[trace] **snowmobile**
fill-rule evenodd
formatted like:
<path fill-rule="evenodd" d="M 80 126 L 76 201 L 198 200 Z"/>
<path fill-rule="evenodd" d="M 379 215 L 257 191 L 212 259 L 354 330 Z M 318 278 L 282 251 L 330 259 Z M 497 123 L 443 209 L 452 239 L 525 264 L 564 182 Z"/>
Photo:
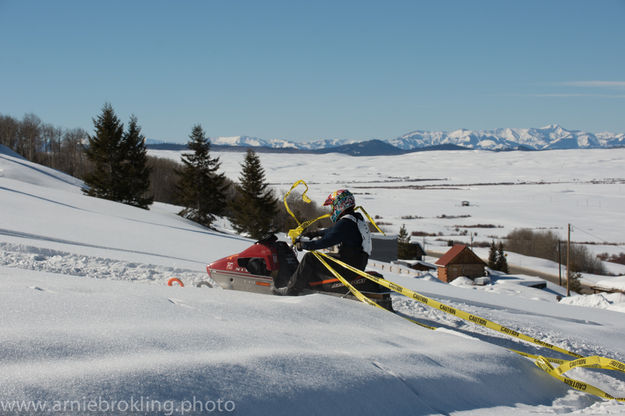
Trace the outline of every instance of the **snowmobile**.
<path fill-rule="evenodd" d="M 207 266 L 207 271 L 210 277 L 224 289 L 237 290 L 265 294 L 272 294 L 272 284 L 277 288 L 283 287 L 287 285 L 291 276 L 298 266 L 299 262 L 293 248 L 283 241 L 278 241 L 276 235 L 272 234 L 263 238 L 242 252 L 223 258 L 212 263 Z M 360 276 L 352 276 L 344 275 L 350 284 L 366 296 L 388 310 L 392 310 L 390 291 L 374 282 Z M 313 282 L 301 294 L 319 293 L 352 299 L 356 299 L 342 283 L 335 278 Z M 366 272 L 379 277 L 383 277 L 379 273 L 372 271 Z"/>

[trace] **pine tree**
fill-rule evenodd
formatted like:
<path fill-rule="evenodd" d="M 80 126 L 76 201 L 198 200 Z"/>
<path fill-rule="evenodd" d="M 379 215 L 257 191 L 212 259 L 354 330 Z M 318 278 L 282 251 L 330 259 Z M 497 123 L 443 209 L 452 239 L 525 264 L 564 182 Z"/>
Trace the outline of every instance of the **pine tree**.
<path fill-rule="evenodd" d="M 242 167 L 241 175 L 239 178 L 240 183 L 237 187 L 237 195 L 231 205 L 233 214 L 231 220 L 234 227 L 239 233 L 244 232 L 249 234 L 252 238 L 259 239 L 271 231 L 274 224 L 275 217 L 277 213 L 277 200 L 274 196 L 272 191 L 265 182 L 265 173 L 258 156 L 253 150 L 248 149 Z"/>
<path fill-rule="evenodd" d="M 490 248 L 488 262 L 488 267 L 493 270 L 498 270 L 496 269 L 497 265 L 497 259 L 498 257 L 497 252 L 497 248 L 495 244 L 494 239 L 491 243 Z"/>
<path fill-rule="evenodd" d="M 121 184 L 121 202 L 130 205 L 146 209 L 152 204 L 154 197 L 148 194 L 150 187 L 150 176 L 151 170 L 148 166 L 147 155 L 147 150 L 145 144 L 145 138 L 141 133 L 141 128 L 138 124 L 137 119 L 134 115 L 131 116 L 128 128 L 123 137 L 121 145 L 121 155 L 123 158 L 121 165 L 123 180 Z"/>
<path fill-rule="evenodd" d="M 498 247 L 496 265 L 495 269 L 500 271 L 504 273 L 509 273 L 509 270 L 505 253 L 504 252 L 504 248 L 502 243 L 500 242 Z"/>
<path fill-rule="evenodd" d="M 218 215 L 222 215 L 226 206 L 225 192 L 227 187 L 224 174 L 217 174 L 220 165 L 219 158 L 210 158 L 210 144 L 202 128 L 199 124 L 193 127 L 188 146 L 193 153 L 184 153 L 181 158 L 183 165 L 182 170 L 178 172 L 179 180 L 177 185 L 179 202 L 184 208 L 179 215 L 209 227 Z"/>
<path fill-rule="evenodd" d="M 402 224 L 398 235 L 397 244 L 397 255 L 399 259 L 412 259 L 413 257 L 411 250 L 412 246 L 409 243 L 410 238 L 406 229 L 405 224 Z"/>
<path fill-rule="evenodd" d="M 408 243 L 409 241 L 409 237 L 405 224 L 402 224 L 402 225 L 400 228 L 398 236 L 398 242 L 403 243 Z"/>
<path fill-rule="evenodd" d="M 89 146 L 84 150 L 87 157 L 94 165 L 94 169 L 86 175 L 84 181 L 87 187 L 82 191 L 88 195 L 116 201 L 120 200 L 120 192 L 117 188 L 121 180 L 120 173 L 120 146 L 123 135 L 123 125 L 118 118 L 110 104 L 106 103 L 97 119 L 93 119 L 95 130 L 95 136 L 89 136 Z"/>
<path fill-rule="evenodd" d="M 570 281 L 568 282 L 568 286 L 570 290 L 575 292 L 577 293 L 581 293 L 582 288 L 581 281 L 582 275 L 581 273 L 572 271 L 570 274 Z"/>

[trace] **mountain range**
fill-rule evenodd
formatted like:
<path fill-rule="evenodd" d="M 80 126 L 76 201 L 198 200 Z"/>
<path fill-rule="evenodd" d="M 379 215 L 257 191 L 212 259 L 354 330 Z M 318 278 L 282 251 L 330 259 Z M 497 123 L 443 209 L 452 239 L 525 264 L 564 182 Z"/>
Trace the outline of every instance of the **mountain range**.
<path fill-rule="evenodd" d="M 430 150 L 460 150 L 473 149 L 497 151 L 525 150 L 585 149 L 625 147 L 625 133 L 591 133 L 578 130 L 568 130 L 556 124 L 538 128 L 506 128 L 491 130 L 473 130 L 461 129 L 448 132 L 444 131 L 428 131 L 416 130 L 393 139 L 360 141 L 352 140 L 326 139 L 307 142 L 298 142 L 280 139 L 265 140 L 258 137 L 242 136 L 209 138 L 214 150 L 241 150 L 241 148 L 252 148 L 256 151 L 265 152 L 295 152 L 328 153 L 332 152 L 363 156 L 402 154 L 410 152 Z M 149 148 L 166 149 L 179 149 L 187 146 L 152 141 L 148 141 Z"/>

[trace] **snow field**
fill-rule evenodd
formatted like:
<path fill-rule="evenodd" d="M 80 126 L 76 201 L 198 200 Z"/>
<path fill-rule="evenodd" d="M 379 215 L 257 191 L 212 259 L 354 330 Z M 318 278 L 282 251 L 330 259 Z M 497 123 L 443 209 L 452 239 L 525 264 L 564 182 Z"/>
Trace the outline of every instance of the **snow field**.
<path fill-rule="evenodd" d="M 309 185 L 309 196 L 319 204 L 336 188 L 348 188 L 356 194 L 358 204 L 364 206 L 370 214 L 380 216 L 386 230 L 397 233 L 403 223 L 409 231 L 425 231 L 469 242 L 469 236 L 458 236 L 455 225 L 491 224 L 502 228 L 466 229 L 477 234 L 475 241 L 490 241 L 492 236 L 500 237 L 519 227 L 552 230 L 565 238 L 567 223 L 574 225 L 572 237 L 574 241 L 587 241 L 620 243 L 613 252 L 625 252 L 625 241 L 619 224 L 625 223 L 625 149 L 559 150 L 538 152 L 440 151 L 414 153 L 397 156 L 371 157 L 355 157 L 339 154 L 314 155 L 258 153 L 267 177 L 278 193 L 286 192 L 297 179 L 305 179 Z M 237 152 L 214 152 L 220 157 L 223 172 L 234 181 L 238 178 L 244 154 Z M 150 150 L 151 155 L 179 161 L 181 152 Z M 434 238 L 426 238 L 428 244 L 445 245 Z M 610 251 L 608 245 L 595 248 L 597 252 Z M 460 206 L 464 200 L 471 202 L 469 207 Z M 443 215 L 459 217 L 445 219 L 437 218 Z M 401 218 L 411 215 L 421 217 L 416 219 Z"/>
<path fill-rule="evenodd" d="M 185 414 L 187 404 L 195 398 L 206 401 L 233 401 L 237 414 L 451 414 L 456 415 L 545 414 L 620 414 L 624 405 L 575 391 L 541 371 L 532 362 L 501 347 L 510 347 L 533 353 L 537 348 L 457 319 L 400 296 L 394 297 L 394 307 L 402 314 L 441 328 L 431 332 L 389 313 L 353 301 L 320 295 L 286 298 L 195 287 L 166 287 L 171 273 L 192 284 L 206 276 L 205 264 L 241 250 L 253 243 L 249 239 L 208 230 L 176 216 L 177 207 L 156 203 L 150 212 L 84 196 L 63 175 L 3 153 L 0 159 L 0 296 L 0 407 L 16 401 L 97 400 L 129 401 L 143 397 L 172 405 L 172 414 Z M 556 293 L 498 281 L 485 287 L 444 285 L 427 276 L 417 278 L 382 271 L 386 278 L 427 296 L 584 355 L 597 354 L 625 361 L 623 314 L 613 310 L 566 305 L 555 300 Z M 618 395 L 625 395 L 625 376 L 612 372 L 578 369 L 566 373 Z M 323 157 L 317 170 L 307 158 L 292 161 L 309 172 L 320 172 L 320 182 L 333 169 Z M 375 216 L 378 196 L 372 193 L 363 205 Z M 339 187 L 331 182 L 310 186 L 323 198 L 323 186 Z M 404 201 L 407 208 L 416 202 L 406 197 Z M 368 175 L 377 175 L 369 166 Z"/>
<path fill-rule="evenodd" d="M 409 232 L 419 231 L 437 235 L 433 237 L 414 237 L 426 247 L 441 246 L 434 251 L 445 252 L 448 239 L 468 243 L 472 241 L 489 243 L 505 236 L 516 228 L 531 228 L 538 231 L 553 231 L 566 241 L 567 224 L 573 224 L 572 241 L 594 243 L 586 246 L 592 254 L 625 252 L 625 239 L 620 225 L 625 222 L 625 149 L 598 149 L 593 150 L 565 150 L 536 152 L 438 151 L 379 157 L 354 157 L 338 154 L 316 155 L 288 155 L 265 153 L 258 154 L 268 177 L 278 194 L 286 192 L 297 179 L 305 179 L 309 185 L 308 195 L 319 205 L 335 188 L 348 188 L 356 194 L 357 204 L 364 206 L 386 232 L 397 233 L 403 223 Z M 238 179 L 243 154 L 235 152 L 221 152 L 222 169 L 229 178 Z M 519 266 L 536 265 L 541 271 L 558 276 L 557 264 L 509 253 L 509 258 L 520 261 Z M 625 266 L 604 261 L 607 271 L 616 275 L 625 275 Z M 179 160 L 181 152 L 165 151 L 149 151 L 156 156 Z M 602 276 L 583 275 L 584 283 L 593 284 L 606 278 Z M 469 201 L 470 206 L 462 206 L 462 201 Z M 475 225 L 486 225 L 492 228 L 480 228 Z"/>

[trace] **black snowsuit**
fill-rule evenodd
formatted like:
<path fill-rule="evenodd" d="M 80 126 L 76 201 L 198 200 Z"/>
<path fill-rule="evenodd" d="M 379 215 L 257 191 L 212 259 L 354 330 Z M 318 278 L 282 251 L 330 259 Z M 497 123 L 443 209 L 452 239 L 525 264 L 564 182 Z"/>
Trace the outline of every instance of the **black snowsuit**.
<path fill-rule="evenodd" d="M 364 221 L 362 215 L 349 210 L 331 227 L 312 234 L 322 238 L 301 243 L 302 248 L 308 250 L 317 250 L 339 245 L 339 252 L 336 258 L 360 270 L 364 270 L 368 261 L 368 254 L 363 250 L 362 243 L 363 238 L 355 221 L 344 217 L 350 214 L 359 221 Z M 310 282 L 320 281 L 335 278 L 331 273 L 312 253 L 308 252 L 304 256 L 298 267 L 291 277 L 287 286 L 283 288 L 274 289 L 274 293 L 280 295 L 298 295 L 303 289 L 307 288 Z M 351 278 L 355 274 L 329 260 L 327 261 L 342 277 Z"/>

